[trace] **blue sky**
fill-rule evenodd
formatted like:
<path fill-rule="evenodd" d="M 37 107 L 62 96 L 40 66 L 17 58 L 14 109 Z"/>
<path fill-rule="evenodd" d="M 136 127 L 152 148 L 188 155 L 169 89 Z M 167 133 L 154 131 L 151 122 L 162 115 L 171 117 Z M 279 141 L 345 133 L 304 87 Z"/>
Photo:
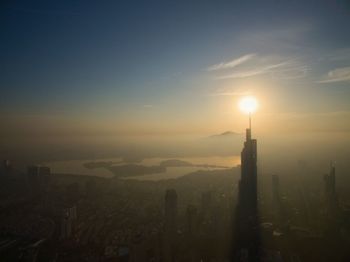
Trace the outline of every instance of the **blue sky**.
<path fill-rule="evenodd" d="M 239 97 L 248 94 L 257 96 L 261 103 L 260 115 L 262 120 L 290 121 L 290 117 L 303 119 L 313 114 L 324 116 L 314 121 L 324 122 L 336 113 L 339 122 L 334 125 L 340 130 L 350 130 L 350 123 L 342 123 L 348 118 L 350 110 L 350 31 L 350 5 L 348 1 L 284 1 L 102 1 L 21 1 L 6 1 L 1 7 L 0 89 L 2 94 L 0 100 L 1 118 L 13 128 L 32 128 L 31 122 L 59 133 L 55 125 L 59 125 L 61 129 L 91 129 L 95 132 L 134 133 L 144 129 L 146 133 L 173 132 L 211 132 L 229 129 L 242 129 L 241 118 L 233 107 Z M 326 128 L 320 123 L 314 123 L 313 129 Z M 301 129 L 305 124 L 302 120 L 295 128 Z"/>

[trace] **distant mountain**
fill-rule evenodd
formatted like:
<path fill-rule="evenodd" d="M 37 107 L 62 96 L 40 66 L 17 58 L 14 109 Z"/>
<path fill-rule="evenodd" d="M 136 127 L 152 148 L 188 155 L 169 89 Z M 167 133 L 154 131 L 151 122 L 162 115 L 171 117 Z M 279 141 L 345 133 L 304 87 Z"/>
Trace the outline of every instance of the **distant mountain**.
<path fill-rule="evenodd" d="M 236 132 L 230 131 L 225 131 L 227 132 L 223 132 L 223 133 L 210 136 L 208 137 L 211 138 L 228 138 L 241 136 L 241 134 Z"/>

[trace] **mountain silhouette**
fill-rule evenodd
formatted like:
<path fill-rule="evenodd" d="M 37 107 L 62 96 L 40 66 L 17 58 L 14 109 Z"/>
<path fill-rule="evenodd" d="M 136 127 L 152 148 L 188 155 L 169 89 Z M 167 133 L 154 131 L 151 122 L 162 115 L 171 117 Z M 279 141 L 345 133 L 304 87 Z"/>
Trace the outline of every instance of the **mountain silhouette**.
<path fill-rule="evenodd" d="M 242 135 L 242 134 L 236 132 L 230 131 L 226 131 L 222 133 L 209 136 L 209 138 L 227 138 L 238 137 Z"/>

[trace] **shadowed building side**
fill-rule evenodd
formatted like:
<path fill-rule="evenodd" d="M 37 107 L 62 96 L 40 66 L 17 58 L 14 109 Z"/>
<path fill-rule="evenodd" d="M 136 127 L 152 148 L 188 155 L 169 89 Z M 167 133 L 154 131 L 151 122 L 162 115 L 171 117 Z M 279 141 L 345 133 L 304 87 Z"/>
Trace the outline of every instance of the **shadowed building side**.
<path fill-rule="evenodd" d="M 236 209 L 235 222 L 234 237 L 233 260 L 236 261 L 258 261 L 259 255 L 260 238 L 259 227 L 259 223 L 257 203 L 257 140 L 251 138 L 251 130 L 250 128 L 246 130 L 246 139 L 241 155 L 241 178 L 239 182 L 238 201 Z"/>

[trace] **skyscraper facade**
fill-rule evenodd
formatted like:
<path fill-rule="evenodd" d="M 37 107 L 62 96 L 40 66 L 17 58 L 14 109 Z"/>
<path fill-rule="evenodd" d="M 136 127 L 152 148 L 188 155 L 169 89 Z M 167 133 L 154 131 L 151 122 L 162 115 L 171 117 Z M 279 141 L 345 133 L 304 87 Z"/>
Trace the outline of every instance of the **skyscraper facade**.
<path fill-rule="evenodd" d="M 272 175 L 272 200 L 274 205 L 278 205 L 280 200 L 280 196 L 279 187 L 280 187 L 279 176 L 277 175 Z"/>
<path fill-rule="evenodd" d="M 257 205 L 257 143 L 256 139 L 251 139 L 251 130 L 250 128 L 246 130 L 246 139 L 243 149 L 241 153 L 241 178 L 239 184 L 239 202 L 244 208 L 246 215 L 250 216 L 255 214 Z"/>
<path fill-rule="evenodd" d="M 257 261 L 260 240 L 259 233 L 259 225 L 257 199 L 257 140 L 251 138 L 251 130 L 250 128 L 246 130 L 246 139 L 241 155 L 241 177 L 239 183 L 238 202 L 237 204 L 234 237 L 235 241 L 234 256 L 239 262 L 240 260 Z"/>
<path fill-rule="evenodd" d="M 331 163 L 330 170 L 329 174 L 324 175 L 325 189 L 325 195 L 327 211 L 327 215 L 332 217 L 333 216 L 334 216 L 337 211 L 338 207 L 338 198 L 335 187 L 336 183 L 335 166 L 333 163 Z"/>
<path fill-rule="evenodd" d="M 169 189 L 166 191 L 165 198 L 165 204 L 164 208 L 165 220 L 165 231 L 172 233 L 176 232 L 177 228 L 177 194 L 175 190 L 173 189 Z"/>
<path fill-rule="evenodd" d="M 177 226 L 177 195 L 176 190 L 172 189 L 167 189 L 165 195 L 164 212 L 164 216 L 163 249 L 163 256 L 162 261 L 171 262 L 175 261 L 176 254 Z"/>

